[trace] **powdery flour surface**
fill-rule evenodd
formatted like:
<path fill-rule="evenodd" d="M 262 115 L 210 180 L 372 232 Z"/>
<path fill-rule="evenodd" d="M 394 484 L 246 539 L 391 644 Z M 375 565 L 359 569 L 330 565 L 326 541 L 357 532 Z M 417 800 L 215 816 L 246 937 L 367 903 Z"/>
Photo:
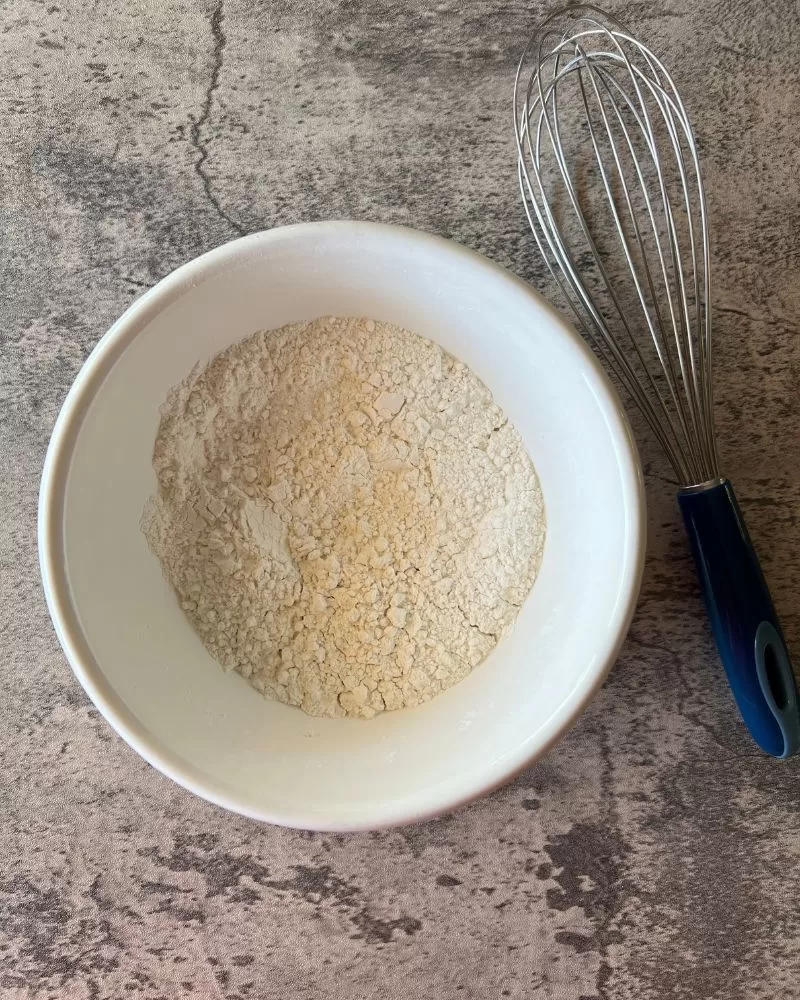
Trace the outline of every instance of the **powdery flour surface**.
<path fill-rule="evenodd" d="M 228 670 L 238 670 L 258 691 L 315 715 L 371 717 L 381 711 L 420 704 L 463 678 L 484 659 L 512 624 L 535 578 L 544 545 L 545 513 L 535 471 L 520 437 L 475 374 L 436 345 L 408 331 L 372 320 L 327 318 L 255 334 L 196 369 L 168 394 L 153 454 L 159 492 L 146 507 L 142 527 L 205 648 Z"/>

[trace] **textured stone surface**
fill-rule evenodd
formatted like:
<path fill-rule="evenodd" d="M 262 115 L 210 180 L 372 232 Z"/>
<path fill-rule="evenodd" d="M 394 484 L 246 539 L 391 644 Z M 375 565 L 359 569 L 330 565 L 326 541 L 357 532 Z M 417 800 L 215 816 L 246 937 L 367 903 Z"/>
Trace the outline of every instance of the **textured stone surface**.
<path fill-rule="evenodd" d="M 0 284 L 0 673 L 0 995 L 4 998 L 303 998 L 534 997 L 579 1000 L 686 998 L 757 1000 L 796 996 L 800 964 L 800 770 L 761 757 L 743 734 L 712 647 L 664 461 L 641 434 L 650 495 L 650 552 L 640 607 L 619 663 L 591 709 L 548 758 L 509 787 L 452 817 L 403 831 L 349 837 L 310 835 L 260 826 L 206 805 L 163 778 L 115 737 L 78 688 L 59 649 L 44 607 L 35 554 L 36 491 L 48 436 L 66 390 L 95 341 L 134 296 L 180 263 L 240 233 L 300 220 L 349 216 L 406 223 L 458 238 L 546 288 L 515 192 L 509 104 L 516 54 L 542 7 L 522 0 L 369 3 L 142 0 L 98 6 L 85 0 L 8 0 L 0 12 Z M 735 480 L 791 643 L 800 649 L 800 401 L 800 245 L 797 186 L 800 169 L 800 23 L 783 0 L 674 0 L 669 6 L 632 2 L 613 6 L 669 60 L 702 138 L 714 234 L 718 408 L 725 468 Z"/>

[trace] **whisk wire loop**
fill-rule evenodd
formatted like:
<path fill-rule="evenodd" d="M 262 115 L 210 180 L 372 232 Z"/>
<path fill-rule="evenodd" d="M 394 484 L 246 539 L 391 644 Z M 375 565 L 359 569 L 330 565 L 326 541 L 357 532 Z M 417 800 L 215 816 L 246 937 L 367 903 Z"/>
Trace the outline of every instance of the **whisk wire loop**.
<path fill-rule="evenodd" d="M 714 481 L 720 474 L 714 430 L 711 370 L 711 280 L 707 213 L 695 138 L 675 83 L 661 61 L 613 20 L 589 4 L 568 10 L 566 26 L 557 26 L 564 13 L 548 20 L 530 41 L 520 61 L 515 82 L 514 115 L 518 157 L 518 178 L 528 219 L 538 247 L 561 292 L 600 355 L 643 413 L 683 485 Z M 591 153 L 590 168 L 600 182 L 583 184 L 580 170 L 587 158 L 570 158 L 574 142 Z"/>

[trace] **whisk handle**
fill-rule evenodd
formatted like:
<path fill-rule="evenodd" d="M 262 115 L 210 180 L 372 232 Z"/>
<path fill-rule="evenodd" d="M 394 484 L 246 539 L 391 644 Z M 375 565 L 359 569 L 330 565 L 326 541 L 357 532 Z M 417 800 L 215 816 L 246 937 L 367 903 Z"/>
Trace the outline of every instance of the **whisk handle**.
<path fill-rule="evenodd" d="M 772 756 L 785 760 L 800 748 L 800 706 L 795 679 L 782 631 L 757 557 L 730 482 L 725 480 L 709 486 L 680 491 L 678 499 L 690 540 L 714 635 L 727 676 L 743 719 L 758 746 Z"/>

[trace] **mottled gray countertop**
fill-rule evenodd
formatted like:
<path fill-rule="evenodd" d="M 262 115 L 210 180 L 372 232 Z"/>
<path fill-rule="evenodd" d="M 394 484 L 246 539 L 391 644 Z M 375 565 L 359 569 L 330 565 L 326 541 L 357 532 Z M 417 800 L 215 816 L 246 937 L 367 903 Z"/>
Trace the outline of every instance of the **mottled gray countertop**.
<path fill-rule="evenodd" d="M 158 774 L 117 738 L 83 695 L 59 648 L 44 605 L 35 552 L 37 488 L 48 436 L 69 385 L 96 340 L 136 295 L 181 263 L 239 234 L 299 220 L 346 217 L 405 223 L 454 237 L 545 287 L 515 188 L 509 94 L 520 43 L 544 8 L 529 0 L 368 3 L 144 0 L 7 0 L 0 10 L 0 316 L 0 761 L 0 997 L 11 998 L 378 998 L 488 998 L 770 1000 L 800 996 L 800 768 L 764 758 L 745 737 L 712 646 L 665 462 L 641 433 L 649 490 L 649 553 L 640 607 L 619 662 L 591 709 L 546 760 L 495 795 L 439 822 L 373 835 L 311 835 L 258 825 L 207 805 Z M 800 650 L 800 212 L 800 19 L 785 0 L 678 0 L 613 5 L 672 65 L 702 141 L 715 240 L 718 415 L 726 470 L 735 480 L 791 643 Z"/>

